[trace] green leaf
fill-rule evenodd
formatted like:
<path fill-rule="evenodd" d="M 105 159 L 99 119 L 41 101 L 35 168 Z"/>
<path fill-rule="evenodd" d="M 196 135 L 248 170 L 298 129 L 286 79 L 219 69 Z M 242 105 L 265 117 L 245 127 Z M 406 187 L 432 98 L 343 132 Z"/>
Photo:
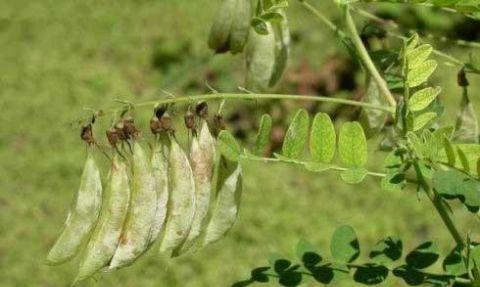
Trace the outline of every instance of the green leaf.
<path fill-rule="evenodd" d="M 309 125 L 309 116 L 306 110 L 301 109 L 296 114 L 286 133 L 283 145 L 282 150 L 283 155 L 287 157 L 292 158 L 298 159 L 301 155 L 304 150 L 306 142 L 307 142 Z"/>
<path fill-rule="evenodd" d="M 409 100 L 409 109 L 414 112 L 423 110 L 429 106 L 437 97 L 441 91 L 440 87 L 435 88 L 429 87 L 414 93 Z"/>
<path fill-rule="evenodd" d="M 388 174 L 383 178 L 381 182 L 381 186 L 382 190 L 390 192 L 401 191 L 406 185 L 405 173 L 392 173 L 392 174 Z"/>
<path fill-rule="evenodd" d="M 391 236 L 384 239 L 377 243 L 368 256 L 376 263 L 381 264 L 388 264 L 400 259 L 402 255 L 403 245 L 401 239 L 395 236 Z"/>
<path fill-rule="evenodd" d="M 363 266 L 359 266 L 355 271 L 353 279 L 357 282 L 366 285 L 374 285 L 379 284 L 385 281 L 388 275 L 389 271 L 387 267 L 381 265 L 373 264 L 364 264 Z"/>
<path fill-rule="evenodd" d="M 334 126 L 330 118 L 327 114 L 323 113 L 319 113 L 314 116 L 311 130 L 310 141 L 310 150 L 312 158 L 315 161 L 325 163 L 330 163 L 335 155 L 336 139 L 336 135 Z"/>
<path fill-rule="evenodd" d="M 469 209 L 476 208 L 480 206 L 480 182 L 471 178 L 467 175 L 459 171 L 455 170 L 449 170 L 445 171 L 436 171 L 433 179 L 434 187 L 438 193 L 447 199 L 452 199 L 457 198 L 463 202 Z"/>
<path fill-rule="evenodd" d="M 306 162 L 304 165 L 305 169 L 312 172 L 323 172 L 332 169 L 333 166 L 329 164 L 325 164 L 320 162 Z"/>
<path fill-rule="evenodd" d="M 261 117 L 260 121 L 258 135 L 257 133 L 254 149 L 254 154 L 258 156 L 264 156 L 265 154 L 270 140 L 272 127 L 272 119 L 270 115 L 266 114 L 265 114 Z"/>
<path fill-rule="evenodd" d="M 413 120 L 412 130 L 415 131 L 421 130 L 423 128 L 427 126 L 427 124 L 428 124 L 437 117 L 437 114 L 433 112 L 428 112 L 424 113 L 414 117 Z"/>
<path fill-rule="evenodd" d="M 434 48 L 430 45 L 428 44 L 424 44 L 417 47 L 413 50 L 408 52 L 407 54 L 408 66 L 410 70 L 414 69 L 418 67 L 426 61 L 432 52 Z"/>
<path fill-rule="evenodd" d="M 358 184 L 362 182 L 365 178 L 368 173 L 368 171 L 363 168 L 356 168 L 352 169 L 348 169 L 341 172 L 340 175 L 341 179 L 350 184 Z"/>
<path fill-rule="evenodd" d="M 457 153 L 460 160 L 460 162 L 464 171 L 469 172 L 470 172 L 470 167 L 468 159 L 466 155 L 463 150 L 459 147 L 457 147 Z"/>
<path fill-rule="evenodd" d="M 313 267 L 322 261 L 322 260 L 321 256 L 317 253 L 316 248 L 309 242 L 303 239 L 302 239 L 297 243 L 296 248 L 296 254 L 297 256 L 307 268 L 309 267 Z"/>
<path fill-rule="evenodd" d="M 366 164 L 367 156 L 367 146 L 366 137 L 362 127 L 358 122 L 348 122 L 342 125 L 339 136 L 338 148 L 341 161 L 348 167 L 362 167 Z"/>
<path fill-rule="evenodd" d="M 409 253 L 406 257 L 406 261 L 407 265 L 413 268 L 418 269 L 423 269 L 428 267 L 434 264 L 438 260 L 439 256 L 438 252 L 438 248 L 435 243 L 431 242 L 425 242 L 419 246 Z"/>
<path fill-rule="evenodd" d="M 412 51 L 416 48 L 419 42 L 419 35 L 416 33 L 414 33 L 407 41 L 407 54 Z"/>
<path fill-rule="evenodd" d="M 242 148 L 230 132 L 226 130 L 222 130 L 219 134 L 218 136 L 219 146 L 220 151 L 228 160 L 233 161 L 238 161 L 238 157 L 242 154 Z"/>
<path fill-rule="evenodd" d="M 366 134 L 367 138 L 371 138 L 383 129 L 387 118 L 387 114 L 382 111 L 371 109 L 363 108 L 361 112 L 360 118 L 360 122 Z M 368 83 L 368 87 L 364 98 L 364 102 L 377 105 L 382 106 L 388 105 L 383 97 L 380 92 L 378 86 L 375 81 L 371 78 L 369 78 Z"/>
<path fill-rule="evenodd" d="M 461 276 L 467 272 L 466 269 L 462 254 L 463 248 L 462 248 L 458 246 L 454 248 L 444 260 L 442 265 L 444 270 L 445 271 L 449 274 L 457 276 Z"/>
<path fill-rule="evenodd" d="M 354 230 L 351 226 L 345 225 L 336 229 L 331 239 L 330 247 L 333 258 L 339 262 L 350 263 L 357 259 L 360 253 L 360 249 L 358 240 Z"/>
<path fill-rule="evenodd" d="M 428 79 L 433 73 L 437 67 L 437 62 L 433 60 L 427 60 L 409 72 L 407 78 L 407 82 L 410 88 L 416 87 L 426 82 Z"/>
<path fill-rule="evenodd" d="M 448 161 L 448 164 L 452 166 L 455 166 L 456 159 L 456 155 L 452 144 L 449 139 L 445 137 L 443 140 L 444 142 L 444 146 Z"/>

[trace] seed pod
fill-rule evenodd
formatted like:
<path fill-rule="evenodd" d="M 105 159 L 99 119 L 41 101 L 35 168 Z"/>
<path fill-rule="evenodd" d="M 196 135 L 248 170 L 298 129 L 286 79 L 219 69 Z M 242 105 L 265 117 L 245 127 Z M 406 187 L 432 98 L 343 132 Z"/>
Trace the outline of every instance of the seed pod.
<path fill-rule="evenodd" d="M 165 222 L 167 212 L 168 194 L 168 166 L 167 155 L 168 153 L 166 143 L 160 140 L 155 145 L 152 155 L 151 161 L 153 174 L 155 182 L 155 188 L 157 196 L 156 209 L 155 219 L 151 230 L 150 241 L 152 245 L 157 238 Z"/>
<path fill-rule="evenodd" d="M 203 224 L 209 208 L 212 183 L 212 175 L 215 153 L 214 140 L 208 129 L 206 122 L 204 122 L 198 138 L 194 137 L 191 145 L 190 160 L 195 181 L 195 190 L 196 194 L 195 201 L 195 214 L 191 228 L 186 240 L 181 246 L 174 251 L 174 256 L 180 255 L 188 251 L 193 246 L 200 235 Z"/>
<path fill-rule="evenodd" d="M 117 269 L 129 265 L 135 261 L 149 247 L 151 229 L 155 220 L 157 195 L 151 164 L 143 149 L 139 143 L 135 141 L 133 145 L 132 172 L 133 173 L 132 184 L 132 190 L 129 210 L 116 251 L 110 263 L 109 269 Z"/>
<path fill-rule="evenodd" d="M 221 7 L 216 14 L 214 22 L 211 28 L 209 37 L 208 42 L 209 47 L 217 53 L 221 53 L 229 51 L 229 39 L 232 26 L 233 22 L 233 16 L 235 12 L 236 4 L 236 0 L 224 0 Z"/>
<path fill-rule="evenodd" d="M 230 34 L 230 41 L 229 45 L 231 53 L 235 54 L 243 52 L 244 47 L 247 41 L 248 36 L 250 28 L 251 16 L 252 9 L 251 4 L 251 0 L 237 0 L 232 26 Z"/>
<path fill-rule="evenodd" d="M 269 86 L 272 87 L 279 81 L 286 67 L 290 51 L 290 31 L 287 19 L 286 14 L 283 9 L 277 9 L 278 13 L 283 16 L 282 20 L 274 23 L 273 27 L 275 35 L 276 44 L 275 49 L 275 64 L 272 75 L 269 82 Z"/>
<path fill-rule="evenodd" d="M 195 184 L 192 170 L 188 159 L 184 151 L 174 139 L 172 139 L 168 160 L 169 170 L 169 196 L 165 234 L 161 244 L 160 251 L 163 252 L 173 250 L 182 244 L 185 240 L 190 230 L 195 211 Z"/>
<path fill-rule="evenodd" d="M 99 169 L 95 162 L 93 155 L 93 150 L 89 148 L 80 183 L 75 202 L 69 213 L 65 223 L 64 229 L 47 256 L 47 263 L 55 265 L 63 263 L 74 257 L 78 252 L 83 243 L 87 239 L 97 220 L 101 209 L 102 193 L 102 187 L 100 173 Z"/>
<path fill-rule="evenodd" d="M 219 163 L 219 173 L 217 181 L 217 189 L 218 191 L 214 208 L 213 209 L 211 217 L 206 229 L 203 242 L 203 246 L 210 244 L 222 238 L 231 228 L 236 220 L 240 203 L 242 190 L 242 170 L 240 164 L 237 162 L 229 162 L 224 158 L 222 157 Z"/>
<path fill-rule="evenodd" d="M 115 154 L 110 172 L 107 188 L 99 219 L 88 243 L 80 264 L 79 271 L 74 283 L 89 278 L 102 268 L 107 266 L 115 252 L 127 214 L 130 196 L 130 191 L 127 166 L 118 154 Z"/>
<path fill-rule="evenodd" d="M 268 90 L 270 82 L 274 73 L 274 71 L 276 60 L 276 41 L 274 31 L 271 23 L 267 22 L 268 35 L 261 35 L 257 33 L 252 29 L 248 41 L 246 58 L 247 64 L 246 85 L 247 89 L 256 92 L 263 92 Z"/>

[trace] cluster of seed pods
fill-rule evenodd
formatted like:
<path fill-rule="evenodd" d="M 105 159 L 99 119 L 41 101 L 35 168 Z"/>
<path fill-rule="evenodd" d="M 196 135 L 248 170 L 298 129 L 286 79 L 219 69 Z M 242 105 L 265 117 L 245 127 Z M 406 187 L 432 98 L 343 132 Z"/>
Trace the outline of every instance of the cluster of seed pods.
<path fill-rule="evenodd" d="M 53 265 L 65 263 L 76 256 L 80 257 L 79 271 L 74 283 L 87 279 L 101 272 L 107 272 L 131 265 L 148 250 L 169 254 L 173 257 L 194 251 L 223 237 L 233 225 L 237 217 L 239 202 L 242 190 L 242 171 L 239 163 L 226 160 L 223 156 L 217 153 L 216 142 L 210 131 L 208 123 L 208 106 L 202 102 L 196 106 L 195 112 L 188 111 L 184 117 L 185 124 L 192 136 L 188 149 L 184 149 L 176 139 L 173 122 L 166 108 L 156 108 L 150 123 L 150 129 L 154 136 L 154 142 L 149 150 L 144 147 L 140 133 L 131 117 L 125 117 L 106 131 L 106 136 L 114 152 L 103 192 L 101 174 L 93 156 L 96 144 L 90 123 L 82 129 L 82 138 L 89 146 L 86 160 L 75 202 L 69 213 L 63 230 L 47 256 L 47 263 Z M 215 122 L 222 122 L 217 114 Z"/>

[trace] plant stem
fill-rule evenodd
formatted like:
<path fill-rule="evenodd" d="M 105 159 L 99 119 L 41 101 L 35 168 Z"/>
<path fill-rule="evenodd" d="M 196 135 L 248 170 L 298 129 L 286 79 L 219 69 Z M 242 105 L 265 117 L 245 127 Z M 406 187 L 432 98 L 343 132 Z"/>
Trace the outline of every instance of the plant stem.
<path fill-rule="evenodd" d="M 451 234 L 455 241 L 457 245 L 461 248 L 465 247 L 465 243 L 460 233 L 456 227 L 445 206 L 443 202 L 441 197 L 433 190 L 432 190 L 422 174 L 420 167 L 417 161 L 415 159 L 414 164 L 415 170 L 417 174 L 418 181 L 420 185 L 424 190 L 427 194 L 435 208 L 439 214 L 442 220 Z"/>
<path fill-rule="evenodd" d="M 352 17 L 349 10 L 349 6 L 345 6 L 345 22 L 346 26 L 350 33 L 352 41 L 365 67 L 371 75 L 377 84 L 383 96 L 384 96 L 391 106 L 396 107 L 396 101 L 389 89 L 385 81 L 376 67 L 374 63 L 370 57 L 367 50 L 362 41 L 359 35 Z"/>
<path fill-rule="evenodd" d="M 309 3 L 307 1 L 301 0 L 300 0 L 301 4 L 308 10 L 324 23 L 332 30 L 338 35 L 342 38 L 346 38 L 347 37 L 343 31 L 341 30 L 323 14 L 317 9 Z"/>
<path fill-rule="evenodd" d="M 232 93 L 215 93 L 213 94 L 209 94 L 193 96 L 172 97 L 164 99 L 148 101 L 135 104 L 129 103 L 136 108 L 141 107 L 153 107 L 157 105 L 173 104 L 177 103 L 194 102 L 229 99 L 236 100 L 270 100 L 274 99 L 287 100 L 310 101 L 341 104 L 360 107 L 382 111 L 388 113 L 392 113 L 395 111 L 391 108 L 368 103 L 345 99 L 317 96 L 294 95 L 272 94 L 258 94 L 252 93 L 248 94 Z M 117 113 L 123 109 L 111 109 L 113 110 L 98 111 L 98 117 Z"/>

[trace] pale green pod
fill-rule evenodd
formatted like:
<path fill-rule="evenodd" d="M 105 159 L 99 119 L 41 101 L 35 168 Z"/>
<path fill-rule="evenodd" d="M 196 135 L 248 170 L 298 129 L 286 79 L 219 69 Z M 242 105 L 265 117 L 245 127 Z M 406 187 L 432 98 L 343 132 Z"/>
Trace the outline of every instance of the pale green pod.
<path fill-rule="evenodd" d="M 114 156 L 106 191 L 99 219 L 88 243 L 80 264 L 79 271 L 74 283 L 89 278 L 102 268 L 107 266 L 115 252 L 127 214 L 130 197 L 130 190 L 128 172 L 128 168 L 125 162 L 116 154 Z"/>
<path fill-rule="evenodd" d="M 252 17 L 251 13 L 252 13 L 251 0 L 237 0 L 236 7 L 230 34 L 230 53 L 235 54 L 243 52 L 243 50 L 247 41 L 250 29 L 250 24 Z"/>
<path fill-rule="evenodd" d="M 124 226 L 122 232 L 117 249 L 110 263 L 109 269 L 117 269 L 131 264 L 140 256 L 145 252 L 149 245 L 151 232 L 155 219 L 157 207 L 157 196 L 155 182 L 150 161 L 141 145 L 137 142 L 133 142 L 132 172 L 132 190 L 128 215 Z"/>
<path fill-rule="evenodd" d="M 290 34 L 290 29 L 288 23 L 287 16 L 284 9 L 277 9 L 277 12 L 283 16 L 282 20 L 274 23 L 273 26 L 275 37 L 276 44 L 275 49 L 275 65 L 269 82 L 269 86 L 272 87 L 280 80 L 287 65 L 288 60 L 290 52 L 290 43 L 291 39 Z"/>
<path fill-rule="evenodd" d="M 198 138 L 193 138 L 190 153 L 190 160 L 195 182 L 195 190 L 196 194 L 195 201 L 195 213 L 191 228 L 186 240 L 181 246 L 174 251 L 174 256 L 180 255 L 188 251 L 193 246 L 200 235 L 204 221 L 209 209 L 212 184 L 212 177 L 215 153 L 215 149 L 212 149 L 213 139 L 208 129 L 208 127 L 205 122 Z"/>
<path fill-rule="evenodd" d="M 254 92 L 263 92 L 268 90 L 274 71 L 276 60 L 276 40 L 271 22 L 267 22 L 268 35 L 263 35 L 259 34 L 252 29 L 249 36 L 247 47 L 246 62 L 247 60 L 246 88 Z"/>
<path fill-rule="evenodd" d="M 168 166 L 166 146 L 163 142 L 160 141 L 156 143 L 153 152 L 151 161 L 153 174 L 155 182 L 155 187 L 157 195 L 157 199 L 156 212 L 155 219 L 152 227 L 150 239 L 150 244 L 153 244 L 158 237 L 163 226 L 165 222 L 167 212 L 168 194 Z"/>
<path fill-rule="evenodd" d="M 160 248 L 160 252 L 172 251 L 183 243 L 187 237 L 191 227 L 195 212 L 195 185 L 193 173 L 187 156 L 178 143 L 173 139 L 171 143 L 168 160 L 169 172 L 169 195 L 165 233 Z"/>
<path fill-rule="evenodd" d="M 206 229 L 203 244 L 204 246 L 214 242 L 220 239 L 231 229 L 235 222 L 238 214 L 242 191 L 242 170 L 241 166 L 238 162 L 232 163 L 233 162 L 227 163 L 224 161 L 220 161 L 219 173 L 217 187 L 219 187 L 211 217 Z"/>
<path fill-rule="evenodd" d="M 236 4 L 237 0 L 224 0 L 221 7 L 218 11 L 216 15 L 212 26 L 210 32 L 208 42 L 209 47 L 216 52 L 220 53 L 225 52 L 229 50 L 229 39 L 233 21 L 233 17 L 235 12 Z"/>
<path fill-rule="evenodd" d="M 102 188 L 100 172 L 98 167 L 95 162 L 93 154 L 93 150 L 89 148 L 81 179 L 80 184 L 74 204 L 70 210 L 65 223 L 64 229 L 47 256 L 47 263 L 55 265 L 63 263 L 74 257 L 79 251 L 82 245 L 88 237 L 96 222 L 100 213 L 102 198 Z"/>

